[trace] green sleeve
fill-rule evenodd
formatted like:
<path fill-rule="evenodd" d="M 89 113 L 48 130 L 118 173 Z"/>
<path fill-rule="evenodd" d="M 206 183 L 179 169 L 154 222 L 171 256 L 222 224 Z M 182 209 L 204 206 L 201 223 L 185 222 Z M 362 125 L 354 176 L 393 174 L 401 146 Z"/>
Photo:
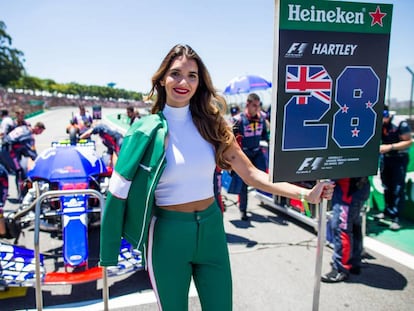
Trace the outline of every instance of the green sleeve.
<path fill-rule="evenodd" d="M 125 180 L 122 187 L 129 183 L 127 190 L 122 193 L 127 193 L 126 197 L 116 196 L 109 191 L 107 197 L 102 217 L 101 228 L 100 257 L 100 265 L 105 266 L 117 265 L 118 261 L 118 256 L 122 238 L 125 213 L 127 206 L 127 200 L 129 193 L 129 188 L 133 180 L 147 148 L 153 137 L 156 132 L 157 127 L 161 126 L 161 122 L 151 122 L 152 118 L 140 118 L 147 120 L 144 122 L 137 122 L 132 129 L 130 129 L 124 138 L 117 162 L 114 171 Z M 115 182 L 115 189 L 117 184 Z"/>
<path fill-rule="evenodd" d="M 126 203 L 126 201 L 118 198 L 109 193 L 106 202 L 106 206 L 103 212 L 101 225 L 100 248 L 100 266 L 116 266 L 118 263 L 118 257 L 121 244 L 121 240 L 123 223 L 124 214 Z"/>

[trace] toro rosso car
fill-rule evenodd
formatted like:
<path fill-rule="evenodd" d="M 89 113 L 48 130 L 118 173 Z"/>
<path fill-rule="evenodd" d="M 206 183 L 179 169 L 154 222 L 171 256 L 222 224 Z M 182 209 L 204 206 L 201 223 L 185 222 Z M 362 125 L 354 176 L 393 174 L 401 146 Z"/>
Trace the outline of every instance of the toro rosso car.
<path fill-rule="evenodd" d="M 54 143 L 37 157 L 27 174 L 26 193 L 19 208 L 13 211 L 5 211 L 5 218 L 8 231 L 6 238 L 0 241 L 0 283 L 3 287 L 16 286 L 36 286 L 36 291 L 43 284 L 75 284 L 93 281 L 103 278 L 120 275 L 142 269 L 141 254 L 128 243 L 123 240 L 119 253 L 119 263 L 117 267 L 103 268 L 98 265 L 99 232 L 91 235 L 93 229 L 99 227 L 101 214 L 109 181 L 110 174 L 102 158 L 98 155 L 93 141 L 81 141 L 75 145 L 64 143 Z M 25 238 L 33 234 L 33 244 L 22 246 L 17 245 L 23 233 Z M 42 240 L 43 235 L 54 242 L 51 250 Z M 15 239 L 13 243 L 6 239 Z M 91 242 L 92 235 L 96 240 Z"/>

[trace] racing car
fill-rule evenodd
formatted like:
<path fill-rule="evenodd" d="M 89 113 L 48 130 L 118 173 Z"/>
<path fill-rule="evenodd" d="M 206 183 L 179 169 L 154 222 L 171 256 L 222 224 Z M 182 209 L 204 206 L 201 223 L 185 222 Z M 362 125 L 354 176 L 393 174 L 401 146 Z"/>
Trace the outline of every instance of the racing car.
<path fill-rule="evenodd" d="M 98 156 L 93 140 L 78 141 L 75 145 L 68 142 L 54 142 L 51 147 L 40 153 L 27 173 L 28 179 L 26 183 L 27 190 L 20 207 L 15 211 L 8 211 L 5 215 L 8 231 L 7 238 L 14 239 L 14 243 L 0 241 L 0 282 L 3 287 L 16 286 L 32 286 L 41 291 L 41 284 L 78 284 L 97 280 L 107 276 L 111 277 L 133 272 L 142 268 L 140 251 L 135 250 L 126 240 L 122 241 L 119 253 L 119 262 L 117 267 L 103 268 L 98 266 L 97 254 L 91 257 L 89 252 L 93 246 L 100 243 L 90 243 L 90 234 L 93 227 L 98 227 L 109 182 L 110 172 L 107 168 L 102 157 Z M 60 247 L 40 253 L 40 233 L 49 235 L 53 239 L 59 241 Z M 22 232 L 34 232 L 34 242 L 32 248 L 17 245 Z M 53 264 L 46 264 L 49 260 Z"/>

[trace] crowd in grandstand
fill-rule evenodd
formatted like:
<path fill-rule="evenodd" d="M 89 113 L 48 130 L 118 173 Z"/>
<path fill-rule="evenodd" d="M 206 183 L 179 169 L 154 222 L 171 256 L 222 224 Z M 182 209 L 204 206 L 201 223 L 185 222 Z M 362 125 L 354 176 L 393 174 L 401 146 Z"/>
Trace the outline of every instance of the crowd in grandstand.
<path fill-rule="evenodd" d="M 143 107 L 147 106 L 145 102 L 141 101 L 108 99 L 90 98 L 79 98 L 67 95 L 65 96 L 54 96 L 36 95 L 17 92 L 11 92 L 5 89 L 0 88 L 0 109 L 6 108 L 4 109 L 14 110 L 15 107 L 20 107 L 24 109 L 27 115 L 29 115 L 45 108 L 68 106 L 79 107 L 80 105 L 89 106 L 97 105 L 108 108 L 125 108 L 126 106 Z"/>

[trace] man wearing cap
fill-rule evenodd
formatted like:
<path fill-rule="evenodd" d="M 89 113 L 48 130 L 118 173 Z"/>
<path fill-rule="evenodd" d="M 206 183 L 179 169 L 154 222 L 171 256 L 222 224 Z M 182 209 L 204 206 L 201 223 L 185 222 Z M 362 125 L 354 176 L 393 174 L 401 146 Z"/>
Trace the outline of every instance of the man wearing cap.
<path fill-rule="evenodd" d="M 230 108 L 230 116 L 228 120 L 229 125 L 233 126 L 235 124 L 239 117 L 240 111 L 240 107 L 238 105 L 234 104 L 232 104 Z"/>
<path fill-rule="evenodd" d="M 382 143 L 380 146 L 381 161 L 380 172 L 381 178 L 384 188 L 384 193 L 385 207 L 384 212 L 374 216 L 379 220 L 387 216 L 392 220 L 390 227 L 393 230 L 399 230 L 400 226 L 399 222 L 400 214 L 405 204 L 405 181 L 409 157 L 409 149 L 412 143 L 411 128 L 406 120 L 397 116 L 391 115 L 387 107 L 385 107 L 383 114 L 382 139 Z"/>

